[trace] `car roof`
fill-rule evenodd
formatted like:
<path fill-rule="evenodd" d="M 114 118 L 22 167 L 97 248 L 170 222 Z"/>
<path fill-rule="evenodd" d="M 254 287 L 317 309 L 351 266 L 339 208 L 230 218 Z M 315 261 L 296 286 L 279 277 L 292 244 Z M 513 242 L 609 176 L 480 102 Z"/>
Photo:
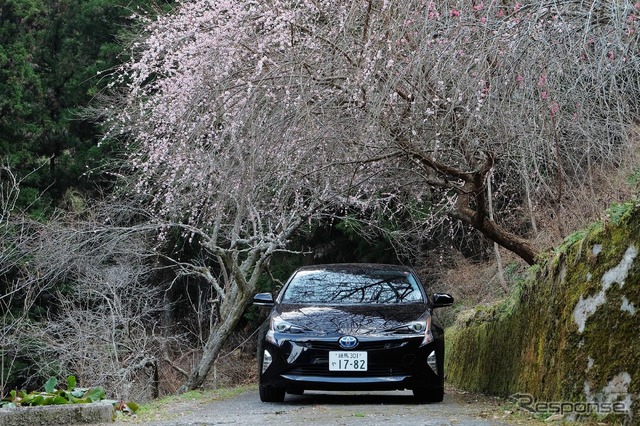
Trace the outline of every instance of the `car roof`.
<path fill-rule="evenodd" d="M 412 268 L 402 265 L 371 263 L 331 263 L 333 264 L 327 264 L 307 265 L 298 269 L 299 271 L 312 270 L 346 271 L 354 272 L 363 271 L 373 271 L 404 272 L 413 272 Z"/>

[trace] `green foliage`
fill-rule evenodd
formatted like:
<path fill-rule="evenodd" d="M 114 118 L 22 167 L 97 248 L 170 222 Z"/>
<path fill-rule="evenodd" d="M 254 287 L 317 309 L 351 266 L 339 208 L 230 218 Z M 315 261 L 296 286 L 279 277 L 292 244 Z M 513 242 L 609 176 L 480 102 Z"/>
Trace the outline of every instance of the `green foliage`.
<path fill-rule="evenodd" d="M 90 403 L 104 400 L 105 396 L 105 392 L 101 387 L 87 388 L 76 388 L 76 378 L 73 376 L 68 376 L 66 390 L 57 389 L 58 382 L 56 378 L 52 377 L 48 379 L 44 386 L 44 392 L 29 392 L 12 390 L 8 398 L 0 401 L 0 406 L 6 407 L 29 406 L 57 405 L 68 404 Z"/>
<path fill-rule="evenodd" d="M 627 183 L 633 187 L 636 191 L 637 195 L 640 196 L 640 168 L 638 168 L 634 170 L 634 171 L 627 179 Z"/>
<path fill-rule="evenodd" d="M 18 207 L 36 212 L 35 216 L 47 215 L 51 208 L 59 203 L 69 188 L 77 188 L 84 192 L 93 190 L 98 185 L 107 186 L 113 184 L 104 174 L 91 172 L 102 168 L 112 154 L 109 146 L 99 147 L 100 129 L 92 121 L 82 118 L 79 114 L 106 85 L 105 72 L 124 60 L 122 40 L 135 24 L 132 15 L 154 14 L 163 9 L 146 0 L 4 0 L 1 7 L 0 32 L 0 162 L 9 164 L 20 178 L 29 177 L 22 182 L 22 188 L 36 194 L 19 200 Z M 165 1 L 163 8 L 169 8 L 173 1 Z M 33 199 L 43 200 L 34 204 Z"/>
<path fill-rule="evenodd" d="M 566 250 L 574 244 L 583 240 L 587 234 L 588 230 L 579 230 L 564 238 L 563 242 L 559 247 L 555 249 L 555 253 L 565 252 Z"/>
<path fill-rule="evenodd" d="M 44 385 L 44 392 L 29 392 L 12 390 L 7 398 L 0 402 L 0 408 L 4 407 L 8 408 L 26 406 L 37 406 L 92 403 L 101 401 L 105 402 L 112 403 L 117 410 L 127 414 L 133 414 L 138 410 L 139 406 L 133 402 L 127 402 L 105 399 L 105 391 L 100 387 L 83 388 L 77 387 L 76 376 L 67 377 L 66 390 L 58 389 L 58 380 L 54 377 L 50 377 Z"/>
<path fill-rule="evenodd" d="M 57 379 L 54 377 L 50 377 L 47 381 L 44 386 L 45 392 L 49 393 L 53 393 L 57 384 Z"/>
<path fill-rule="evenodd" d="M 632 213 L 634 208 L 636 204 L 632 202 L 628 202 L 624 203 L 617 203 L 611 206 L 606 212 L 607 218 L 615 225 L 619 225 L 628 215 Z"/>
<path fill-rule="evenodd" d="M 345 215 L 334 225 L 326 224 L 317 229 L 311 240 L 331 246 L 331 255 L 320 260 L 327 263 L 338 262 L 359 262 L 392 263 L 397 262 L 396 254 L 388 237 L 398 230 L 397 224 L 383 217 L 379 217 L 380 232 L 374 236 L 364 237 L 367 233 L 357 215 Z"/>

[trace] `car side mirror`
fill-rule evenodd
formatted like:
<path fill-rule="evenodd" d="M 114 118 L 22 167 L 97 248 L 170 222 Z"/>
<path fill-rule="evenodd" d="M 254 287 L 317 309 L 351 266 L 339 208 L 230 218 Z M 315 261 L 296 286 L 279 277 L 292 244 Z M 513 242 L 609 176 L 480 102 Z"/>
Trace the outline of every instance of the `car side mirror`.
<path fill-rule="evenodd" d="M 257 306 L 269 307 L 273 307 L 275 302 L 274 299 L 273 295 L 270 293 L 259 293 L 254 296 L 253 300 L 253 304 Z"/>
<path fill-rule="evenodd" d="M 444 293 L 434 293 L 433 296 L 433 308 L 443 307 L 450 306 L 454 303 L 454 299 L 451 295 Z"/>

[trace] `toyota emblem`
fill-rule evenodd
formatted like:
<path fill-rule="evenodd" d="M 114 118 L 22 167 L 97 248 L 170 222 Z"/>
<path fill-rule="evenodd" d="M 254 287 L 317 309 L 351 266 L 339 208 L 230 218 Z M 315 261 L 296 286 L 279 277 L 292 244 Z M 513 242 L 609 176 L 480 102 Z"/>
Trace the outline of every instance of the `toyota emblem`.
<path fill-rule="evenodd" d="M 358 339 L 352 336 L 342 336 L 338 341 L 339 344 L 341 348 L 346 349 L 351 349 L 355 348 L 358 344 Z"/>

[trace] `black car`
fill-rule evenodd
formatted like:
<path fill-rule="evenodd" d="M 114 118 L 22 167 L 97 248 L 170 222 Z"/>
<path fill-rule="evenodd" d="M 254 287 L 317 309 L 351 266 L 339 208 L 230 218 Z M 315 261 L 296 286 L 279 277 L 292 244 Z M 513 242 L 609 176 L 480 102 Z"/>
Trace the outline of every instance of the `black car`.
<path fill-rule="evenodd" d="M 404 266 L 372 264 L 333 264 L 309 266 L 298 269 L 289 279 L 276 299 L 268 292 L 255 295 L 253 304 L 272 308 L 258 345 L 259 391 L 261 400 L 267 402 L 283 402 L 286 393 L 300 394 L 306 390 L 390 390 L 410 389 L 420 402 L 438 402 L 443 400 L 444 373 L 443 369 L 444 345 L 443 329 L 432 315 L 433 308 L 452 305 L 454 299 L 448 294 L 435 294 L 430 298 L 412 269 Z"/>

